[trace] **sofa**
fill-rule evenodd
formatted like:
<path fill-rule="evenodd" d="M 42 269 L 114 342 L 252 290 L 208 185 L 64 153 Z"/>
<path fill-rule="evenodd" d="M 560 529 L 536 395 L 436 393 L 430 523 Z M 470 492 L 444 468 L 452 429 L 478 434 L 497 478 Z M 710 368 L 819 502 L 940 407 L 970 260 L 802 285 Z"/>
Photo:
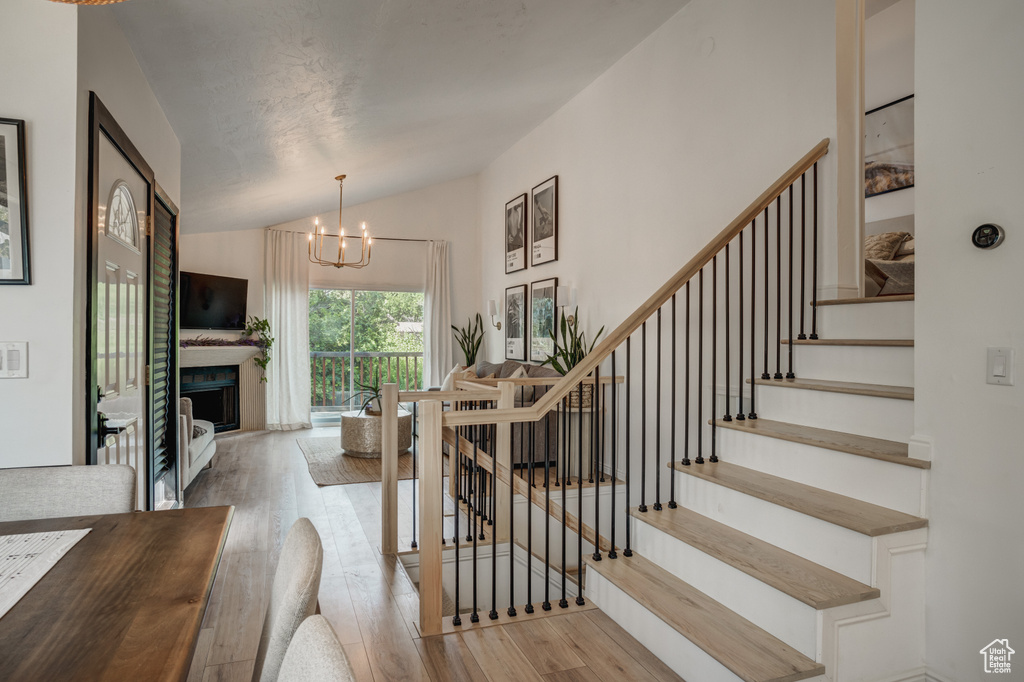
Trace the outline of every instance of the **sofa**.
<path fill-rule="evenodd" d="M 209 465 L 216 451 L 215 430 L 214 424 L 206 420 L 194 419 L 193 414 L 192 402 L 190 398 L 181 398 L 179 405 L 179 445 L 180 449 L 179 458 L 181 490 L 185 489 L 198 474 L 200 470 Z"/>
<path fill-rule="evenodd" d="M 475 369 L 478 378 L 504 379 L 509 378 L 561 378 L 561 374 L 550 367 L 526 364 L 510 360 L 499 363 L 478 362 Z M 545 452 L 549 461 L 555 462 L 557 455 L 557 421 L 554 413 L 550 413 L 536 424 L 534 435 L 533 463 L 543 465 Z M 528 446 L 530 437 L 529 426 L 521 427 L 517 424 L 512 424 L 512 459 L 514 466 L 529 463 L 529 455 L 523 448 L 524 444 Z M 528 407 L 547 392 L 548 386 L 521 386 L 516 388 L 515 407 Z"/>

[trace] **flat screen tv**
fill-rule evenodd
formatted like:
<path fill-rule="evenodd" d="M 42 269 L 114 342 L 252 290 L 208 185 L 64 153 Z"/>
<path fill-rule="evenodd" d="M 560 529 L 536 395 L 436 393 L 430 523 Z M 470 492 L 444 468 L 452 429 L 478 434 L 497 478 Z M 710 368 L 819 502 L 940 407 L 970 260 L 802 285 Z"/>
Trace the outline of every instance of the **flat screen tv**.
<path fill-rule="evenodd" d="M 183 329 L 244 330 L 246 319 L 247 280 L 243 279 L 182 271 L 180 275 L 180 298 L 179 327 Z"/>

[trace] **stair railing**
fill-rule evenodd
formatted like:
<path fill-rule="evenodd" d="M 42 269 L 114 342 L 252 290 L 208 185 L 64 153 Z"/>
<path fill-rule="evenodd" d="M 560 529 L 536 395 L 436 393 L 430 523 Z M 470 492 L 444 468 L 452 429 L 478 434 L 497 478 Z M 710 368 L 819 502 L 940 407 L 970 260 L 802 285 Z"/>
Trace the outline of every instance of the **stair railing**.
<path fill-rule="evenodd" d="M 575 539 L 576 606 L 586 607 L 584 584 L 584 546 L 587 562 L 632 555 L 630 516 L 678 506 L 675 469 L 707 466 L 719 461 L 718 427 L 756 418 L 757 385 L 795 378 L 794 347 L 798 341 L 817 338 L 818 238 L 818 161 L 829 151 L 827 138 L 811 149 L 580 362 L 529 407 L 514 408 L 515 381 L 499 380 L 497 388 L 463 382 L 464 390 L 443 393 L 384 391 L 385 429 L 397 430 L 397 401 L 418 403 L 420 448 L 413 468 L 419 478 L 419 531 L 420 631 L 425 636 L 461 626 L 462 584 L 458 575 L 461 529 L 444 529 L 442 450 L 448 449 L 452 496 L 458 505 L 452 522 L 474 524 L 465 538 L 472 548 L 471 622 L 479 621 L 478 587 L 486 582 L 477 572 L 481 542 L 491 541 L 491 601 L 488 619 L 497 622 L 518 616 L 516 552 L 525 557 L 526 601 L 522 612 L 533 613 L 534 596 L 532 560 L 544 561 L 542 609 L 550 609 L 550 561 L 560 557 L 561 589 L 558 607 L 569 608 L 566 589 L 568 545 Z M 384 552 L 397 550 L 397 486 L 397 464 L 384 463 Z M 447 534 L 454 541 L 456 610 L 449 626 L 442 619 L 442 558 Z M 543 456 L 544 474 L 537 473 L 537 448 L 524 446 L 540 420 L 556 420 L 557 457 Z M 527 546 L 517 550 L 515 497 L 525 500 Z M 570 397 L 585 385 L 595 386 L 589 422 Z M 543 552 L 534 547 L 535 505 L 544 528 Z M 520 429 L 520 445 L 529 458 L 513 462 L 512 429 Z M 498 575 L 498 542 L 508 546 L 508 571 Z M 500 581 L 510 590 L 504 615 L 495 607 Z M 593 510 L 584 510 L 585 487 L 593 487 Z M 557 519 L 555 545 L 552 553 L 550 519 Z M 567 510 L 567 491 L 572 490 L 576 510 Z M 458 409 L 441 411 L 446 399 Z M 562 498 L 551 503 L 555 488 Z M 624 534 L 624 547 L 615 545 Z"/>

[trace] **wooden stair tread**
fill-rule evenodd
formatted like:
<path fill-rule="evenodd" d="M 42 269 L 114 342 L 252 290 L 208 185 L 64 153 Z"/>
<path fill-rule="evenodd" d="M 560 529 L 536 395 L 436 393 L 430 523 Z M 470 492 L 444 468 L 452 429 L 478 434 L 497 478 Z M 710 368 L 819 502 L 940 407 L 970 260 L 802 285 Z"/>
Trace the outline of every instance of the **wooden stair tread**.
<path fill-rule="evenodd" d="M 597 562 L 587 559 L 591 569 L 603 576 L 636 601 L 746 682 L 792 682 L 825 674 L 824 665 L 817 663 L 780 640 L 645 558 L 634 553 L 632 557 L 622 556 L 613 560 L 607 559 Z"/>
<path fill-rule="evenodd" d="M 673 467 L 679 471 L 769 502 L 872 537 L 911 530 L 927 526 L 928 520 L 901 512 L 729 463 L 717 462 L 685 466 L 675 462 Z"/>
<path fill-rule="evenodd" d="M 818 610 L 859 602 L 879 597 L 881 591 L 771 544 L 683 507 L 673 509 L 665 508 L 661 511 L 641 513 L 635 508 L 631 510 L 632 516 Z"/>
<path fill-rule="evenodd" d="M 916 300 L 914 294 L 904 294 L 899 295 L 837 299 L 818 300 L 814 305 L 818 306 L 861 304 L 884 303 L 912 301 Z"/>
<path fill-rule="evenodd" d="M 798 345 L 841 346 L 872 346 L 895 347 L 914 347 L 914 340 L 910 339 L 820 339 L 797 339 L 792 342 Z M 790 344 L 790 339 L 782 339 L 781 344 Z"/>
<path fill-rule="evenodd" d="M 798 377 L 794 379 L 755 379 L 754 384 L 763 385 L 857 395 L 907 400 L 914 400 L 914 387 L 909 387 L 816 379 Z M 748 385 L 751 380 L 747 379 Z"/>
<path fill-rule="evenodd" d="M 908 456 L 908 445 L 900 442 L 788 423 L 758 418 L 754 419 L 726 421 L 720 419 L 715 422 L 718 427 L 740 431 L 797 443 L 805 444 L 922 469 L 929 469 L 931 463 L 926 460 L 915 459 Z"/>

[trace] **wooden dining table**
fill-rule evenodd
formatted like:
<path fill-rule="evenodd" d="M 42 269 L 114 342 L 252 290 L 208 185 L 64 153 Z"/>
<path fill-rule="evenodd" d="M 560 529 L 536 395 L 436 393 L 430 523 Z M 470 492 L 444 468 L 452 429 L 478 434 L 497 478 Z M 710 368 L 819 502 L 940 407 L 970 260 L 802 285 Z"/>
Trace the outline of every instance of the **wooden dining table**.
<path fill-rule="evenodd" d="M 0 535 L 91 528 L 90 532 L 66 553 L 0 620 L 0 680 L 63 682 L 71 680 L 148 681 L 185 680 L 214 582 L 234 507 L 207 507 L 0 523 Z"/>

